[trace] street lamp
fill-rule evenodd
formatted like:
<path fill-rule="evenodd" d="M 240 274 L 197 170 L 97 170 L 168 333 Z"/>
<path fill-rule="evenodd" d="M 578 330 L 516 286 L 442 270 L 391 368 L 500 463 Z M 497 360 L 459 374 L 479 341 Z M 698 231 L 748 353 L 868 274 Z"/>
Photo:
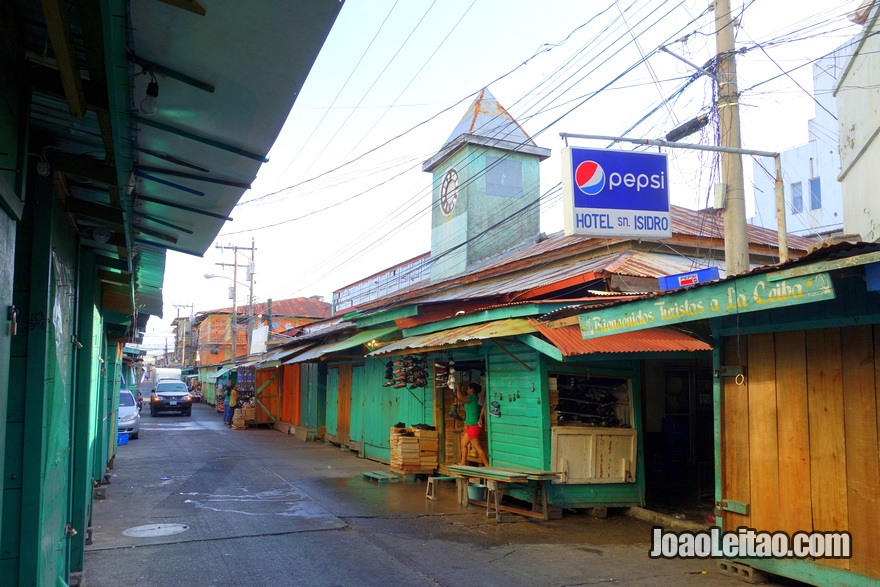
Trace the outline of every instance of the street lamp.
<path fill-rule="evenodd" d="M 233 281 L 233 297 L 232 324 L 232 360 L 235 364 L 237 357 L 237 285 L 240 284 L 237 279 L 222 275 L 210 274 L 204 274 L 205 279 L 221 278 Z M 253 283 L 250 284 L 240 283 L 244 286 L 249 288 L 250 297 L 247 338 L 249 348 L 251 340 L 251 335 L 253 307 Z M 248 347 L 248 353 L 251 351 Z"/>

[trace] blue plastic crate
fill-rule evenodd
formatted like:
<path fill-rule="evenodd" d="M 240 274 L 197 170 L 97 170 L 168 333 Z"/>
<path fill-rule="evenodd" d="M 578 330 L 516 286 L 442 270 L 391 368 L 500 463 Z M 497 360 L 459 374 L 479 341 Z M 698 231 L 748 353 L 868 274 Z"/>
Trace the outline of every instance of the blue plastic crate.
<path fill-rule="evenodd" d="M 118 433 L 118 440 L 117 444 L 120 445 L 127 445 L 129 441 L 129 434 L 127 433 Z"/>

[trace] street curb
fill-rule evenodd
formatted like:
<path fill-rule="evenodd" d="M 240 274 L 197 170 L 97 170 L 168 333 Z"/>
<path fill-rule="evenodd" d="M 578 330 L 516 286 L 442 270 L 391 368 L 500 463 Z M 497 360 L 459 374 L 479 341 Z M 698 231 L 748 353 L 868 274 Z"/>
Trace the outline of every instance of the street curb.
<path fill-rule="evenodd" d="M 678 519 L 670 515 L 662 514 L 640 507 L 632 507 L 624 509 L 624 513 L 629 516 L 670 530 L 683 531 L 690 531 L 694 532 L 707 530 L 712 527 L 711 525 Z"/>

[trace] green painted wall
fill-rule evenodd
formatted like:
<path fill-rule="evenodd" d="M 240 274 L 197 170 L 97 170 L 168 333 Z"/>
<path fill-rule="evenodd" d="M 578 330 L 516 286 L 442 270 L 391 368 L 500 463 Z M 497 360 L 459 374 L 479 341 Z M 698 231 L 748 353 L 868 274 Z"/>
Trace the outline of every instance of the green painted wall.
<path fill-rule="evenodd" d="M 505 347 L 521 361 L 532 367 L 531 371 L 494 345 L 484 347 L 487 351 L 486 402 L 499 401 L 501 417 L 494 417 L 487 414 L 490 465 L 497 467 L 523 467 L 539 470 L 549 470 L 550 440 L 547 396 L 541 381 L 547 379 L 541 372 L 539 353 L 524 345 L 503 343 Z M 509 400 L 518 393 L 520 397 L 514 401 Z"/>
<path fill-rule="evenodd" d="M 431 270 L 432 279 L 440 279 L 463 273 L 469 264 L 494 255 L 539 234 L 540 230 L 539 200 L 540 162 L 537 156 L 478 145 L 467 144 L 433 170 L 432 254 L 433 258 Z M 521 165 L 522 193 L 517 197 L 488 196 L 486 184 L 488 157 L 519 163 Z M 451 167 L 455 167 L 460 178 L 457 204 L 451 215 L 445 217 L 439 207 L 440 188 L 444 174 Z M 503 221 L 504 231 L 486 231 Z"/>
<path fill-rule="evenodd" d="M 367 458 L 386 463 L 390 461 L 390 427 L 397 422 L 399 402 L 397 390 L 392 387 L 383 387 L 385 370 L 385 362 L 369 358 L 364 364 L 363 373 L 363 382 L 360 386 L 363 390 L 363 437 L 362 453 Z"/>
<path fill-rule="evenodd" d="M 71 572 L 83 571 L 83 551 L 88 528 L 91 520 L 94 475 L 95 439 L 97 428 L 97 381 L 95 375 L 98 370 L 96 357 L 101 335 L 101 320 L 95 303 L 100 292 L 96 279 L 95 254 L 89 250 L 83 252 L 80 258 L 80 309 L 78 317 L 78 336 L 84 345 L 83 349 L 77 353 L 74 403 L 73 454 L 73 482 L 71 523 L 79 532 L 71 540 Z"/>
<path fill-rule="evenodd" d="M 301 364 L 300 377 L 301 386 L 300 403 L 300 425 L 311 428 L 316 428 L 326 425 L 326 406 L 328 369 L 325 363 L 305 362 Z"/>
<path fill-rule="evenodd" d="M 17 234 L 13 301 L 22 310 L 23 326 L 13 341 L 4 452 L 5 465 L 3 514 L 0 547 L 4 575 L 14 583 L 41 585 L 66 581 L 69 569 L 69 544 L 65 526 L 70 519 L 72 490 L 70 441 L 72 433 L 74 356 L 70 341 L 73 333 L 74 303 L 76 296 L 76 238 L 69 227 L 48 179 L 32 178 L 32 190 Z"/>
<path fill-rule="evenodd" d="M 636 481 L 629 483 L 618 483 L 553 485 L 550 494 L 550 500 L 554 506 L 575 508 L 594 507 L 627 507 L 644 505 L 645 491 L 644 452 L 644 433 L 640 430 L 638 435 Z M 638 360 L 610 360 L 596 361 L 584 360 L 561 363 L 542 355 L 542 397 L 548 397 L 548 378 L 550 373 L 587 374 L 594 376 L 608 376 L 630 378 L 632 382 L 633 396 L 633 422 L 642 422 L 642 385 Z M 550 448 L 550 429 L 548 425 L 545 432 L 546 446 Z M 549 469 L 551 456 L 547 451 L 546 464 Z M 549 413 L 545 413 L 544 419 L 549 423 Z"/>

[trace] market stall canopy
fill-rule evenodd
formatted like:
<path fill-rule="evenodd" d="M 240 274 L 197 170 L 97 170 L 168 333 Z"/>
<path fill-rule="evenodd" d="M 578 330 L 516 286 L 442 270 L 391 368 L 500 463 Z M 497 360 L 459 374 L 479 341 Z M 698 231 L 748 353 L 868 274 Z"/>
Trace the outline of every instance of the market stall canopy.
<path fill-rule="evenodd" d="M 237 367 L 234 365 L 227 365 L 218 371 L 213 374 L 208 375 L 209 379 L 217 379 L 222 377 L 226 375 Z"/>
<path fill-rule="evenodd" d="M 312 348 L 288 361 L 284 364 L 291 364 L 303 362 L 319 358 L 324 355 L 360 346 L 364 344 L 387 335 L 397 330 L 397 327 L 392 326 L 377 329 L 361 331 L 348 338 Z"/>
<path fill-rule="evenodd" d="M 277 351 L 271 354 L 257 362 L 256 367 L 262 369 L 276 367 L 281 364 L 287 359 L 304 351 L 312 347 L 312 344 L 305 344 Z"/>
<path fill-rule="evenodd" d="M 412 336 L 389 344 L 375 351 L 368 354 L 368 356 L 379 356 L 405 353 L 414 351 L 425 352 L 433 350 L 478 345 L 484 340 L 496 338 L 511 337 L 534 332 L 538 329 L 527 319 L 507 319 L 458 327 L 427 334 Z"/>
<path fill-rule="evenodd" d="M 539 321 L 531 320 L 535 328 L 560 350 L 563 356 L 571 356 L 604 353 L 682 352 L 711 351 L 713 346 L 703 341 L 673 328 L 661 327 L 632 332 L 619 333 L 596 339 L 584 340 L 579 325 L 575 325 L 553 328 Z"/>
<path fill-rule="evenodd" d="M 341 8 L 339 0 L 261 0 L 257 2 L 221 2 L 205 0 L 108 0 L 100 2 L 12 0 L 0 19 L 8 41 L 27 69 L 28 93 L 29 146 L 60 187 L 68 218 L 75 226 L 85 248 L 94 250 L 102 277 L 105 307 L 131 319 L 136 312 L 141 331 L 149 315 L 162 316 L 162 290 L 167 250 L 200 256 L 207 250 L 265 161 Z"/>

